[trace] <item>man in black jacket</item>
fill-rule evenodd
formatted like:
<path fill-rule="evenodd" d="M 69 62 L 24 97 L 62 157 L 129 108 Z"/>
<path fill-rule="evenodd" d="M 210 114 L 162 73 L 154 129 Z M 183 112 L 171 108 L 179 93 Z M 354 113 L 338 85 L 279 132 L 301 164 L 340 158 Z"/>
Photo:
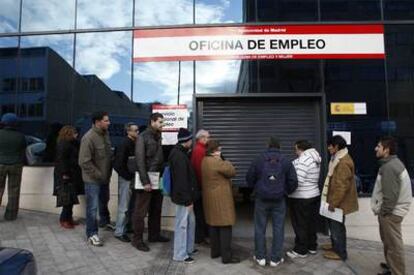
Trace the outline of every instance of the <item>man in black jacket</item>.
<path fill-rule="evenodd" d="M 116 151 L 114 166 L 115 171 L 118 173 L 118 207 L 116 227 L 114 235 L 116 238 L 123 242 L 131 242 L 130 238 L 126 234 L 127 214 L 129 203 L 131 196 L 131 189 L 130 189 L 134 174 L 128 170 L 128 158 L 135 155 L 135 143 L 137 139 L 138 135 L 138 126 L 134 123 L 130 122 L 125 125 L 125 129 L 127 136 L 119 146 Z"/>
<path fill-rule="evenodd" d="M 192 145 L 192 136 L 190 132 L 184 128 L 180 128 L 178 134 L 178 143 L 172 150 L 169 157 L 169 163 L 171 171 L 172 189 L 171 199 L 176 205 L 176 212 L 174 238 L 174 251 L 173 260 L 178 261 L 182 261 L 186 263 L 190 263 L 195 262 L 191 256 L 194 251 L 195 223 L 195 218 L 193 208 L 193 203 L 199 198 L 200 193 L 195 174 L 188 155 L 188 151 Z"/>
<path fill-rule="evenodd" d="M 168 242 L 169 239 L 160 235 L 161 227 L 161 214 L 163 197 L 161 191 L 153 189 L 148 173 L 153 172 L 161 173 L 163 169 L 164 161 L 161 143 L 161 135 L 164 117 L 159 113 L 153 113 L 150 117 L 150 123 L 147 129 L 138 137 L 135 150 L 136 163 L 140 179 L 145 189 L 136 191 L 136 201 L 133 213 L 134 234 L 132 242 L 132 245 L 141 251 L 148 252 L 150 248 L 143 242 L 144 220 L 148 212 L 148 238 L 149 242 Z"/>

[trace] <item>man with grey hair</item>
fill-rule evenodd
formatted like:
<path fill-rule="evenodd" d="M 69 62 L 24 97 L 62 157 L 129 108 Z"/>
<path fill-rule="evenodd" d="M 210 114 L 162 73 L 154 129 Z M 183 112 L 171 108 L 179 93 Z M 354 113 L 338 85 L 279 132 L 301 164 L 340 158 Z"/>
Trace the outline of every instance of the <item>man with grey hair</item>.
<path fill-rule="evenodd" d="M 210 137 L 209 132 L 201 128 L 196 134 L 196 144 L 194 147 L 191 158 L 191 162 L 196 174 L 197 181 L 201 191 L 202 186 L 201 167 L 202 161 L 206 153 L 206 145 Z M 206 238 L 209 232 L 208 227 L 205 221 L 203 207 L 202 197 L 200 195 L 200 198 L 194 202 L 194 210 L 196 221 L 195 239 L 195 243 L 207 243 Z"/>
<path fill-rule="evenodd" d="M 126 226 L 128 217 L 127 213 L 130 200 L 131 196 L 131 184 L 134 178 L 134 174 L 128 170 L 128 161 L 129 157 L 134 156 L 135 150 L 135 144 L 139 134 L 137 123 L 130 122 L 125 125 L 126 138 L 122 142 L 117 148 L 115 156 L 114 167 L 115 170 L 118 174 L 118 209 L 117 216 L 116 229 L 114 234 L 117 239 L 123 242 L 131 242 L 130 238 L 126 235 Z"/>

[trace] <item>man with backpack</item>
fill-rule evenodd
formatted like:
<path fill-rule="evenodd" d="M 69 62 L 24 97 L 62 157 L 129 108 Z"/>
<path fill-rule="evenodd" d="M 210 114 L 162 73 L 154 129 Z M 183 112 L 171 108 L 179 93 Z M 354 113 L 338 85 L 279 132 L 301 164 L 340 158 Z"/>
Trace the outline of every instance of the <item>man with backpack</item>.
<path fill-rule="evenodd" d="M 200 197 L 200 193 L 195 174 L 188 155 L 188 152 L 192 144 L 192 136 L 190 132 L 184 128 L 180 128 L 178 134 L 178 142 L 171 152 L 168 160 L 170 167 L 172 192 L 171 193 L 171 199 L 174 204 L 176 204 L 176 211 L 174 237 L 174 247 L 173 260 L 178 261 L 182 261 L 186 263 L 190 263 L 194 262 L 193 258 L 191 257 L 194 252 L 195 222 L 194 209 L 193 211 L 194 202 Z"/>
<path fill-rule="evenodd" d="M 252 162 L 246 177 L 247 184 L 255 190 L 256 197 L 254 214 L 255 232 L 255 253 L 254 260 L 261 266 L 266 266 L 266 231 L 267 221 L 270 216 L 272 221 L 273 235 L 272 246 L 270 260 L 270 266 L 275 267 L 284 262 L 283 256 L 284 226 L 286 211 L 286 196 L 295 191 L 298 185 L 298 181 L 295 169 L 291 162 L 284 156 L 280 152 L 280 145 L 277 139 L 270 137 L 267 151 L 260 155 L 257 159 Z"/>

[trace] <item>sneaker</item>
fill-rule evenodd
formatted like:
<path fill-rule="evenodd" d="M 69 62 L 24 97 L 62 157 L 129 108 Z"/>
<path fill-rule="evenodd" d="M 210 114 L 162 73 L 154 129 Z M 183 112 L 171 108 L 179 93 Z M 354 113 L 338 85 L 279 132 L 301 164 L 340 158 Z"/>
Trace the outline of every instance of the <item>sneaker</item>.
<path fill-rule="evenodd" d="M 316 255 L 317 254 L 317 250 L 308 250 L 308 253 L 312 255 Z"/>
<path fill-rule="evenodd" d="M 270 261 L 270 266 L 272 267 L 276 267 L 283 263 L 284 263 L 284 258 L 281 258 L 278 262 Z"/>
<path fill-rule="evenodd" d="M 290 258 L 292 259 L 299 258 L 305 258 L 309 255 L 305 254 L 300 254 L 296 252 L 293 250 L 289 251 L 285 254 Z"/>
<path fill-rule="evenodd" d="M 103 242 L 102 241 L 97 234 L 94 235 L 88 238 L 89 245 L 90 244 L 94 246 L 103 246 Z"/>
<path fill-rule="evenodd" d="M 253 258 L 256 263 L 260 266 L 264 267 L 266 264 L 266 259 L 262 258 L 264 259 L 257 259 L 255 255 Z"/>
<path fill-rule="evenodd" d="M 197 249 L 195 249 L 189 254 L 194 255 L 195 255 L 199 253 L 199 250 Z"/>
<path fill-rule="evenodd" d="M 195 262 L 195 260 L 191 257 L 186 257 L 188 258 L 184 259 L 184 263 L 189 264 L 191 264 Z"/>
<path fill-rule="evenodd" d="M 336 253 L 333 251 L 326 251 L 323 256 L 327 259 L 334 260 L 342 260 L 340 256 Z"/>

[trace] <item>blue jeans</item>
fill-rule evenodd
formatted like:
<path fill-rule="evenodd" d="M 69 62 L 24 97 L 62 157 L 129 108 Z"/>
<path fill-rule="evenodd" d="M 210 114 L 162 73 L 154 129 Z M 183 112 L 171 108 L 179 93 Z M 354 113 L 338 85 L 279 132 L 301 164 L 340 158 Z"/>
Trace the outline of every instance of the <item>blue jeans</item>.
<path fill-rule="evenodd" d="M 180 205 L 176 205 L 175 229 L 174 236 L 174 251 L 173 260 L 178 261 L 182 261 L 189 257 L 194 250 L 195 226 L 195 218 L 193 208 L 191 210 L 184 206 Z"/>
<path fill-rule="evenodd" d="M 272 219 L 273 238 L 272 240 L 271 257 L 270 257 L 273 262 L 277 262 L 281 260 L 283 253 L 284 231 L 284 227 L 286 211 L 286 203 L 284 198 L 277 200 L 263 200 L 256 197 L 254 214 L 255 230 L 255 255 L 257 259 L 265 259 L 267 255 L 266 246 L 266 229 L 269 217 Z"/>
<path fill-rule="evenodd" d="M 85 183 L 85 188 L 86 210 L 86 232 L 87 238 L 98 233 L 98 226 L 97 219 L 98 205 L 99 207 L 99 214 L 101 222 L 109 221 L 109 212 L 108 208 L 109 194 L 109 184 Z"/>
<path fill-rule="evenodd" d="M 343 218 L 343 223 L 334 220 L 328 219 L 328 222 L 330 231 L 330 235 L 333 248 L 333 249 L 341 258 L 341 259 L 345 261 L 347 259 L 346 234 L 345 219 L 345 215 Z"/>
<path fill-rule="evenodd" d="M 117 214 L 116 229 L 114 235 L 117 236 L 121 236 L 125 234 L 126 233 L 125 231 L 126 225 L 128 221 L 127 213 L 129 209 L 129 203 L 131 196 L 131 192 L 130 187 L 131 181 L 129 181 L 119 176 L 118 181 L 118 209 Z"/>

